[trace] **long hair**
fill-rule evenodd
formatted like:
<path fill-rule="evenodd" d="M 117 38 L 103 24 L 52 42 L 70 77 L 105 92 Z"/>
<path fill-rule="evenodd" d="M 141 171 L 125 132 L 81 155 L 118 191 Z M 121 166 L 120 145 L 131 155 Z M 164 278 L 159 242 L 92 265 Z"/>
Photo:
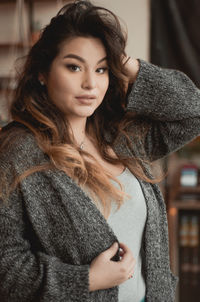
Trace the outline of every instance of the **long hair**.
<path fill-rule="evenodd" d="M 109 215 L 112 200 L 118 203 L 118 209 L 124 201 L 126 195 L 119 181 L 109 173 L 103 170 L 95 159 L 87 160 L 93 156 L 77 146 L 71 133 L 69 124 L 61 111 L 54 103 L 50 101 L 45 86 L 41 85 L 38 79 L 39 74 L 48 74 L 53 61 L 58 54 L 62 43 L 73 37 L 92 37 L 99 38 L 105 47 L 109 68 L 109 87 L 101 104 L 91 116 L 87 118 L 86 130 L 87 134 L 96 145 L 103 159 L 113 164 L 123 163 L 138 177 L 146 181 L 155 182 L 146 175 L 141 159 L 133 157 L 112 157 L 108 151 L 108 147 L 112 147 L 115 141 L 119 136 L 123 136 L 131 149 L 131 144 L 127 131 L 130 121 L 133 125 L 134 115 L 126 112 L 126 95 L 125 82 L 127 78 L 122 61 L 122 55 L 126 55 L 125 49 L 127 41 L 127 35 L 116 15 L 107 9 L 93 5 L 90 1 L 76 1 L 66 4 L 43 30 L 39 39 L 29 52 L 22 72 L 20 73 L 11 108 L 12 119 L 25 125 L 34 135 L 39 147 L 49 158 L 49 166 L 63 171 L 81 186 L 89 191 L 95 203 L 102 206 L 105 218 Z M 18 177 L 19 182 L 30 174 L 42 170 L 41 165 L 31 169 Z M 109 141 L 106 136 L 107 129 L 110 129 L 111 140 Z M 111 179 L 119 184 L 120 188 L 111 183 Z"/>

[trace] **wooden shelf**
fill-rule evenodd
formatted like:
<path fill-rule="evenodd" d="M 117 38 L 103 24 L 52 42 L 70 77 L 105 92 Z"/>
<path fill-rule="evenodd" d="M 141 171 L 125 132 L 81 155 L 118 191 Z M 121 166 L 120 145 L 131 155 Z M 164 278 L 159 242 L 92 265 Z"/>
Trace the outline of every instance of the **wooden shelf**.
<path fill-rule="evenodd" d="M 13 89 L 10 88 L 6 89 L 0 89 L 0 95 L 6 95 L 7 93 L 11 93 L 15 90 Z"/>
<path fill-rule="evenodd" d="M 174 200 L 176 201 L 171 202 L 171 207 L 170 205 L 171 209 L 173 207 L 178 209 L 181 210 L 181 209 L 186 210 L 200 210 L 200 200 L 198 201 L 194 200 L 190 200 L 186 201 Z"/>
<path fill-rule="evenodd" d="M 178 192 L 181 193 L 200 193 L 200 186 L 194 186 L 196 187 L 188 186 L 181 186 L 178 188 Z"/>
<path fill-rule="evenodd" d="M 25 46 L 21 43 L 0 43 L 0 49 L 14 48 L 19 49 L 26 49 L 30 47 L 29 45 Z"/>

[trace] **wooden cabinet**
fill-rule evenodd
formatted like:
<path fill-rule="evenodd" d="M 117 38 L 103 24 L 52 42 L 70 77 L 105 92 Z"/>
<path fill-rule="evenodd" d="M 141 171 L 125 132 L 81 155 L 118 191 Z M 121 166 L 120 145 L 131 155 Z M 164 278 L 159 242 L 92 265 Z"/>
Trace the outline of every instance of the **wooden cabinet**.
<path fill-rule="evenodd" d="M 181 172 L 180 166 L 173 175 L 173 179 L 171 179 L 171 185 L 169 186 L 168 199 L 168 216 L 169 232 L 170 252 L 171 268 L 174 274 L 179 276 L 180 280 L 178 285 L 177 292 L 176 301 L 178 302 L 191 301 L 189 302 L 198 301 L 200 295 L 200 291 L 198 298 L 190 286 L 190 282 L 188 282 L 187 287 L 187 293 L 190 297 L 188 298 L 182 296 L 186 294 L 182 292 L 185 290 L 182 285 L 183 279 L 181 275 L 183 265 L 181 257 L 181 250 L 182 248 L 180 242 L 180 231 L 181 217 L 197 217 L 200 224 L 200 184 L 194 187 L 181 186 L 180 182 Z M 190 262 L 192 261 L 191 254 L 192 248 L 189 248 L 189 255 L 190 259 L 187 267 L 189 279 L 190 277 Z M 196 256 L 198 256 L 198 263 L 196 263 L 196 268 L 199 272 L 195 272 L 200 275 L 200 253 Z M 198 241 L 200 241 L 199 234 L 199 223 L 198 226 Z M 198 252 L 200 249 L 199 242 L 198 245 Z M 200 279 L 199 282 L 199 290 L 200 288 Z M 193 297 L 191 296 L 193 293 Z"/>

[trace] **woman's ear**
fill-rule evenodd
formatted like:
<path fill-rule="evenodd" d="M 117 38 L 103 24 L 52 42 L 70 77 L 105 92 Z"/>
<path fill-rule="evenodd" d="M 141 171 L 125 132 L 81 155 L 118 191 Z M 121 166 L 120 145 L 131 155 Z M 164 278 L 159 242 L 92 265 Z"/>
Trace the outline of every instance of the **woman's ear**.
<path fill-rule="evenodd" d="M 42 87 L 43 86 L 45 85 L 45 79 L 43 75 L 41 74 L 39 74 L 38 79 Z"/>

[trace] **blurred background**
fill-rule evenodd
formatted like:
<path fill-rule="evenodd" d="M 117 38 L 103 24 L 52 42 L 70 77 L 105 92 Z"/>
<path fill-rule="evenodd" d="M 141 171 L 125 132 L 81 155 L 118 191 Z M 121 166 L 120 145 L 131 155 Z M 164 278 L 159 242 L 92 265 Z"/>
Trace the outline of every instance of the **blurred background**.
<path fill-rule="evenodd" d="M 90 0 L 95 4 L 110 9 L 118 16 L 128 32 L 127 54 L 134 57 L 143 59 L 165 68 L 171 68 L 180 70 L 187 74 L 200 89 L 200 0 L 96 0 Z M 180 280 L 177 290 L 176 297 L 177 302 L 186 302 L 200 301 L 200 170 L 200 139 L 199 137 L 192 142 L 163 161 L 162 164 L 168 172 L 166 178 L 160 185 L 166 201 L 169 226 L 170 252 L 171 268 L 174 274 L 179 276 Z M 53 0 L 0 0 L 0 128 L 9 122 L 8 110 L 13 89 L 15 88 L 15 78 L 16 70 L 20 65 L 31 46 L 37 41 L 41 30 L 63 5 L 71 1 Z M 190 99 L 187 104 L 190 106 Z"/>

